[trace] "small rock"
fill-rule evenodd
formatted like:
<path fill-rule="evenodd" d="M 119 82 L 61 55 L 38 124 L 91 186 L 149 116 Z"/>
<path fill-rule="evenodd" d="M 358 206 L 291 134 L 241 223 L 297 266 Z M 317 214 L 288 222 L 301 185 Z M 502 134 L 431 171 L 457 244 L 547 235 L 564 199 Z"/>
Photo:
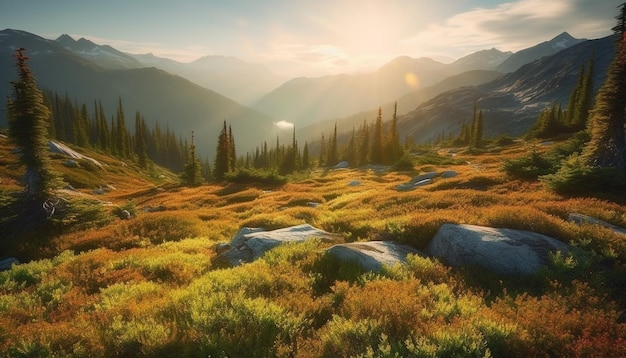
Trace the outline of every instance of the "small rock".
<path fill-rule="evenodd" d="M 13 265 L 16 265 L 20 263 L 18 259 L 14 257 L 10 257 L 0 260 L 0 271 L 6 271 L 11 269 Z"/>
<path fill-rule="evenodd" d="M 450 178 L 455 177 L 459 174 L 457 172 L 452 170 L 447 170 L 449 171 L 443 171 L 440 175 L 441 178 Z"/>
<path fill-rule="evenodd" d="M 356 186 L 360 186 L 362 182 L 358 181 L 355 180 L 350 182 L 349 181 L 348 186 L 352 187 Z"/>
<path fill-rule="evenodd" d="M 121 219 L 125 220 L 129 220 L 132 216 L 130 212 L 127 210 L 122 210 L 119 215 Z"/>
<path fill-rule="evenodd" d="M 626 229 L 619 227 L 598 219 L 583 214 L 575 213 L 570 213 L 568 216 L 568 221 L 575 223 L 579 225 L 587 224 L 594 225 L 598 225 L 609 229 L 618 234 L 626 235 Z"/>
<path fill-rule="evenodd" d="M 336 165 L 331 168 L 333 169 L 344 169 L 349 167 L 349 163 L 346 161 L 342 161 L 336 164 Z"/>
<path fill-rule="evenodd" d="M 421 181 L 428 179 L 434 179 L 438 174 L 438 173 L 434 171 L 432 172 L 425 173 L 414 177 L 409 181 L 412 184 L 414 184 Z"/>
<path fill-rule="evenodd" d="M 430 184 L 434 181 L 431 179 L 423 179 L 413 184 L 414 187 L 418 187 Z"/>
<path fill-rule="evenodd" d="M 317 208 L 320 204 L 321 203 L 312 202 L 308 202 L 307 205 L 312 208 Z"/>
<path fill-rule="evenodd" d="M 78 168 L 79 166 L 78 162 L 74 161 L 76 160 L 68 159 L 62 164 L 65 166 L 69 168 Z"/>

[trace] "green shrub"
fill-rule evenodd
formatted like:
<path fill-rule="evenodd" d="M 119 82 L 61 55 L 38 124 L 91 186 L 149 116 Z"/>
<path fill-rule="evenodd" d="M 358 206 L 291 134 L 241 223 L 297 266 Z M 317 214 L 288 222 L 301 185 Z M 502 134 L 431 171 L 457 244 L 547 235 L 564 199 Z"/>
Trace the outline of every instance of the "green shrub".
<path fill-rule="evenodd" d="M 255 184 L 253 183 L 268 185 L 279 186 L 287 183 L 287 177 L 280 175 L 274 171 L 268 171 L 252 169 L 243 168 L 233 172 L 228 173 L 225 175 L 225 179 L 230 182 L 242 184 Z"/>

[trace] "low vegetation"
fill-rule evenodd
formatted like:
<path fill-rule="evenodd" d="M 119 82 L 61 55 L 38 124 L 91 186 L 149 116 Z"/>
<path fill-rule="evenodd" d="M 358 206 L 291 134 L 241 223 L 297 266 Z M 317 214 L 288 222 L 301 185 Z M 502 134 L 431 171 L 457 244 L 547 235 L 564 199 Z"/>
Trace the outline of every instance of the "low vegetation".
<path fill-rule="evenodd" d="M 448 149 L 416 156 L 413 171 L 383 172 L 370 169 L 314 170 L 290 179 L 258 177 L 255 173 L 240 173 L 242 180 L 221 184 L 180 187 L 166 184 L 176 177 L 163 172 L 171 180 L 153 176 L 146 170 L 97 157 L 108 165 L 90 189 L 80 189 L 67 199 L 87 220 L 72 220 L 69 209 L 46 238 L 29 245 L 3 243 L 3 251 L 34 260 L 0 273 L 0 349 L 9 356 L 271 356 L 287 357 L 386 356 L 622 356 L 626 345 L 623 290 L 626 286 L 626 239 L 596 226 L 578 226 L 567 221 L 568 212 L 580 212 L 626 228 L 626 203 L 620 198 L 567 197 L 555 194 L 536 180 L 516 179 L 500 169 L 528 150 L 521 142 L 504 146 L 490 148 L 481 154 L 448 153 Z M 216 243 L 227 241 L 244 225 L 270 229 L 305 223 L 343 235 L 346 241 L 385 239 L 424 249 L 441 224 L 451 222 L 524 229 L 546 234 L 581 248 L 573 256 L 554 256 L 552 266 L 530 278 L 502 278 L 478 268 L 451 269 L 437 260 L 412 256 L 406 264 L 387 268 L 381 273 L 362 272 L 359 266 L 340 264 L 321 254 L 328 244 L 317 241 L 278 247 L 254 263 L 223 269 L 213 262 Z M 453 170 L 459 174 L 409 192 L 399 192 L 394 188 L 419 172 Z M 3 167 L 2 201 L 18 189 L 15 174 Z M 1 157 L 11 166 L 10 146 L 0 138 Z M 111 186 L 100 195 L 92 193 L 95 184 Z M 120 219 L 119 210 L 133 212 L 130 220 Z M 62 159 L 52 159 L 53 165 L 62 166 Z"/>

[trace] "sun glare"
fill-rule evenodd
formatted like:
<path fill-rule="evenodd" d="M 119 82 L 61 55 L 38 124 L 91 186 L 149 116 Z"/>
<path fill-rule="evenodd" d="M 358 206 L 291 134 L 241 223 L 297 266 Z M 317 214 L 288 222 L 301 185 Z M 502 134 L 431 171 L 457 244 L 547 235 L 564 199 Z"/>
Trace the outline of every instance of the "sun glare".
<path fill-rule="evenodd" d="M 405 82 L 407 85 L 408 86 L 413 89 L 417 89 L 419 86 L 419 79 L 414 73 L 410 72 L 405 74 Z"/>

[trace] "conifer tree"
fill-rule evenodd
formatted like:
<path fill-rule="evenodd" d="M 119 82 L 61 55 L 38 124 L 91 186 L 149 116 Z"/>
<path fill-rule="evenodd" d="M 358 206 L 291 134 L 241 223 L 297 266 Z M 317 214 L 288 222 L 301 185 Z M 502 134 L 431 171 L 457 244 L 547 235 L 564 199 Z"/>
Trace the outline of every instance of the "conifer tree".
<path fill-rule="evenodd" d="M 199 186 L 202 182 L 202 166 L 196 154 L 195 149 L 196 149 L 194 141 L 194 133 L 192 130 L 191 144 L 189 150 L 188 158 L 185 165 L 181 178 L 184 185 L 191 186 Z"/>
<path fill-rule="evenodd" d="M 336 165 L 338 162 L 338 156 L 337 133 L 337 124 L 335 123 L 334 129 L 333 133 L 329 139 L 328 150 L 328 154 L 326 160 L 327 165 L 332 166 L 332 165 Z"/>
<path fill-rule="evenodd" d="M 318 163 L 319 167 L 323 167 L 326 163 L 326 147 L 324 134 L 322 132 L 322 135 L 320 143 L 320 152 L 319 159 Z"/>
<path fill-rule="evenodd" d="M 118 100 L 118 104 L 115 129 L 116 143 L 117 146 L 116 149 L 117 154 L 122 157 L 127 158 L 129 157 L 128 137 L 128 133 L 126 125 L 123 107 L 121 97 Z"/>
<path fill-rule="evenodd" d="M 343 159 L 348 162 L 351 166 L 356 166 L 357 164 L 357 150 L 356 135 L 355 128 L 353 127 L 350 139 L 344 153 Z"/>
<path fill-rule="evenodd" d="M 605 81 L 598 93 L 595 106 L 590 118 L 589 129 L 591 139 L 585 146 L 582 154 L 583 158 L 589 165 L 597 167 L 615 167 L 626 171 L 626 80 L 626 33 L 626 3 L 622 3 L 617 25 L 614 29 L 617 45 L 617 51 L 615 57 L 609 67 Z"/>
<path fill-rule="evenodd" d="M 310 165 L 310 156 L 308 146 L 308 144 L 305 140 L 305 142 L 302 155 L 302 166 L 301 164 L 302 169 L 309 169 Z"/>
<path fill-rule="evenodd" d="M 368 164 L 369 162 L 370 137 L 369 130 L 369 126 L 366 120 L 364 118 L 363 124 L 359 131 L 359 135 L 358 158 L 358 166 L 362 166 Z"/>
<path fill-rule="evenodd" d="M 229 171 L 232 171 L 236 169 L 237 165 L 237 158 L 235 144 L 234 136 L 233 135 L 231 126 L 229 124 L 228 129 L 228 145 L 230 162 L 229 165 Z"/>
<path fill-rule="evenodd" d="M 223 128 L 218 137 L 218 143 L 217 143 L 215 159 L 214 164 L 214 177 L 218 180 L 222 180 L 229 171 L 230 169 L 231 160 L 230 156 L 232 152 L 230 147 L 229 140 L 228 128 L 225 119 L 224 121 Z"/>
<path fill-rule="evenodd" d="M 144 120 L 138 110 L 135 117 L 135 152 L 137 156 L 137 162 L 140 167 L 145 169 L 147 166 L 148 157 L 147 152 L 147 132 Z M 192 152 L 195 152 L 195 148 L 193 144 L 193 131 L 192 133 Z"/>
<path fill-rule="evenodd" d="M 384 147 L 384 142 L 383 140 L 384 136 L 382 122 L 382 110 L 379 106 L 378 114 L 374 126 L 374 130 L 372 140 L 372 144 L 370 152 L 370 161 L 374 164 L 385 164 Z"/>
<path fill-rule="evenodd" d="M 400 138 L 397 127 L 397 101 L 394 105 L 394 110 L 390 128 L 389 135 L 386 152 L 388 156 L 388 164 L 392 164 L 399 160 L 402 157 L 403 153 L 402 147 L 400 143 Z"/>
<path fill-rule="evenodd" d="M 25 179 L 26 185 L 26 198 L 35 201 L 44 201 L 49 197 L 59 180 L 56 176 L 51 167 L 47 140 L 50 112 L 43 102 L 43 96 L 30 69 L 27 64 L 28 57 L 24 54 L 25 49 L 21 48 L 16 50 L 14 56 L 17 60 L 19 79 L 12 82 L 12 93 L 8 100 L 7 109 L 8 113 L 9 135 L 11 139 L 20 149 L 19 163 L 26 167 Z"/>
<path fill-rule="evenodd" d="M 483 117 L 482 110 L 479 110 L 475 117 L 473 122 L 472 122 L 470 142 L 470 147 L 476 148 L 482 146 L 483 128 Z"/>

